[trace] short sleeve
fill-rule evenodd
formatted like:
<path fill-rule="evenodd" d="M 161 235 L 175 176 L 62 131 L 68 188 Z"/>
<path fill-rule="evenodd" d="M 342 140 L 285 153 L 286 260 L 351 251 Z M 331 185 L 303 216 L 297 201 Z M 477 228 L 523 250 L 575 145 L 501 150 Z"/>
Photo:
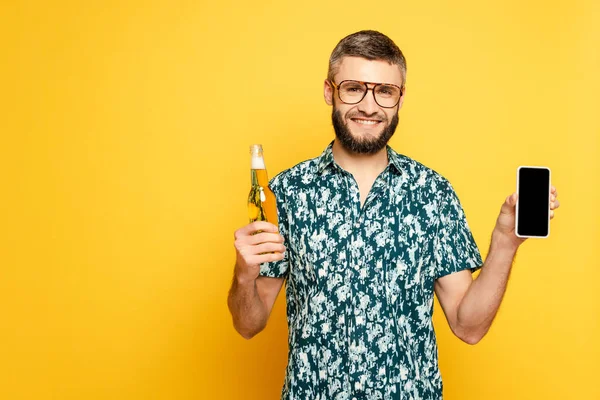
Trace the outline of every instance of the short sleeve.
<path fill-rule="evenodd" d="M 472 273 L 480 269 L 483 264 L 480 253 L 466 219 L 466 215 L 458 198 L 451 184 L 448 181 L 441 193 L 441 202 L 439 212 L 439 223 L 436 236 L 434 239 L 434 246 L 435 270 L 436 279 L 449 274 L 463 270 L 469 269 Z"/>
<path fill-rule="evenodd" d="M 287 235 L 288 233 L 288 223 L 287 206 L 282 183 L 282 176 L 280 173 L 269 182 L 269 187 L 274 194 L 276 199 L 278 218 L 278 224 L 279 232 L 284 238 L 284 244 L 289 243 Z M 286 277 L 288 273 L 288 252 L 286 248 L 283 259 L 277 261 L 262 263 L 260 266 L 259 276 L 278 277 L 276 278 Z"/>

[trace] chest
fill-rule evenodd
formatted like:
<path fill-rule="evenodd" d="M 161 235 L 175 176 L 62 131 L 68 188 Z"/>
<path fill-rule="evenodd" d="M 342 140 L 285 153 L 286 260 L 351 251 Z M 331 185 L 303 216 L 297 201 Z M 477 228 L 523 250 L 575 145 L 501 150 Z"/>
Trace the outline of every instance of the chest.
<path fill-rule="evenodd" d="M 290 278 L 300 291 L 310 291 L 343 297 L 345 292 L 362 293 L 376 298 L 386 296 L 388 300 L 394 302 L 399 298 L 418 298 L 433 291 L 433 262 L 431 249 L 438 219 L 430 211 L 436 207 L 436 198 L 413 190 L 392 179 L 374 181 L 363 201 L 359 183 L 339 178 L 308 190 L 301 190 L 294 194 L 288 241 L 291 270 Z"/>
<path fill-rule="evenodd" d="M 371 177 L 359 177 L 355 179 L 358 187 L 359 195 L 359 200 L 361 208 L 364 204 L 375 182 L 375 178 Z"/>

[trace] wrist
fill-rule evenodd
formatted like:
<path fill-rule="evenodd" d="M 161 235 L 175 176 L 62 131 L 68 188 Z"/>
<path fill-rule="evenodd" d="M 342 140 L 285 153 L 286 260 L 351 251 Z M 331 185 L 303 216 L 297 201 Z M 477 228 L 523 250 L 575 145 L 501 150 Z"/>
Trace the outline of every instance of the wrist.
<path fill-rule="evenodd" d="M 496 229 L 495 228 L 492 234 L 491 247 L 496 250 L 506 251 L 516 253 L 517 250 L 522 241 L 517 237 L 514 234 L 508 235 Z"/>
<path fill-rule="evenodd" d="M 255 281 L 256 281 L 257 277 L 252 274 L 245 272 L 236 265 L 234 273 L 235 279 L 237 284 L 240 285 L 254 285 Z"/>

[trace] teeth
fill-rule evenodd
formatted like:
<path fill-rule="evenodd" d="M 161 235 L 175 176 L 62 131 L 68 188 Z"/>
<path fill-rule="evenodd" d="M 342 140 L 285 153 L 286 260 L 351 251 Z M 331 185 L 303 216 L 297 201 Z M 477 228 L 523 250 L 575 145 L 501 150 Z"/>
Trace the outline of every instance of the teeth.
<path fill-rule="evenodd" d="M 354 121 L 361 124 L 368 125 L 373 125 L 379 122 L 380 121 L 369 120 L 365 120 L 355 119 Z"/>

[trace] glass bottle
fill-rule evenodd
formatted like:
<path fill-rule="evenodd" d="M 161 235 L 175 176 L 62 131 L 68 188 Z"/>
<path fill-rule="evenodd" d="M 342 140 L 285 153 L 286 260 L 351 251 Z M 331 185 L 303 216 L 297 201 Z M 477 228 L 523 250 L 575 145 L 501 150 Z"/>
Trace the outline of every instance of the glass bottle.
<path fill-rule="evenodd" d="M 266 221 L 276 225 L 278 224 L 277 217 L 276 199 L 275 196 L 268 186 L 268 177 L 263 156 L 262 145 L 258 144 L 250 145 L 251 163 L 251 187 L 248 199 L 248 210 L 250 222 L 259 221 Z"/>

